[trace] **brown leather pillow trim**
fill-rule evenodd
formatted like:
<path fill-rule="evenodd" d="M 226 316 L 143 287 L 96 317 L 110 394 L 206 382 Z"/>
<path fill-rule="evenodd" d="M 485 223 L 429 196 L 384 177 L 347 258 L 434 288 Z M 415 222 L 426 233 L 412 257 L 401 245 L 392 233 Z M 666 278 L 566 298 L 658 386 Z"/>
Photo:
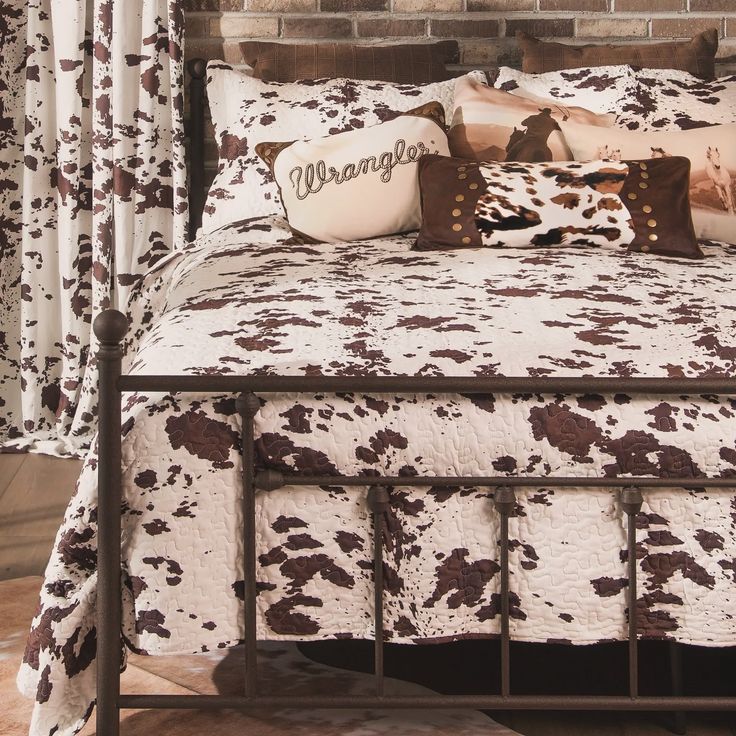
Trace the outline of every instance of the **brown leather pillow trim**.
<path fill-rule="evenodd" d="M 627 250 L 661 255 L 695 259 L 704 257 L 698 245 L 691 217 L 689 199 L 690 160 L 681 156 L 641 161 L 626 161 L 629 171 L 619 195 L 630 212 L 636 235 Z M 475 213 L 478 199 L 486 190 L 486 182 L 479 169 L 479 162 L 428 154 L 419 161 L 419 176 L 423 221 L 414 249 L 419 250 L 433 250 L 463 247 L 482 247 L 481 237 L 475 223 Z M 465 177 L 459 182 L 458 172 Z"/>
<path fill-rule="evenodd" d="M 516 36 L 523 53 L 522 70 L 527 73 L 541 73 L 586 67 L 613 65 L 629 65 L 642 68 L 666 68 L 682 70 L 705 79 L 715 79 L 715 57 L 719 46 L 718 30 L 714 28 L 702 32 L 688 41 L 651 44 L 632 44 L 626 45 L 598 44 L 576 45 L 542 41 L 522 31 L 518 31 Z"/>
<path fill-rule="evenodd" d="M 295 44 L 271 42 L 249 41 L 242 42 L 240 46 L 245 62 L 253 68 L 255 77 L 269 82 L 291 82 L 302 79 L 332 78 L 341 77 L 399 83 L 420 84 L 444 81 L 452 77 L 444 65 L 459 61 L 459 46 L 456 40 L 445 40 L 433 43 L 402 44 L 381 46 L 363 44 L 329 43 Z"/>

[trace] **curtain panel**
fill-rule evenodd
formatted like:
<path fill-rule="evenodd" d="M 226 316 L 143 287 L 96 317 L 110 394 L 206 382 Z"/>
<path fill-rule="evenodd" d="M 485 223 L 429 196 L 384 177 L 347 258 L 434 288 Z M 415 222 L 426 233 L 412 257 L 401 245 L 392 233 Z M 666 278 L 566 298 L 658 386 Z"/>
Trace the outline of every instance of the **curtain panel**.
<path fill-rule="evenodd" d="M 32 448 L 59 454 L 77 453 L 89 443 L 96 416 L 96 380 L 92 318 L 111 305 L 124 311 L 128 295 L 143 273 L 165 254 L 185 242 L 187 201 L 183 122 L 183 15 L 180 0 L 0 0 L 0 351 L 0 442 L 6 450 Z"/>

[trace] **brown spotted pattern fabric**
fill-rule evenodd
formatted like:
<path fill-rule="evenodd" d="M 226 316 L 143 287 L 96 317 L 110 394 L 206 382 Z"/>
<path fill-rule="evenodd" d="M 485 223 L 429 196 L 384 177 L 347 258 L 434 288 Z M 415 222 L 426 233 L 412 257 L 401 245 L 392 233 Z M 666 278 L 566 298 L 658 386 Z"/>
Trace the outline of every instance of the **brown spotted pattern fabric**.
<path fill-rule="evenodd" d="M 342 375 L 732 376 L 736 367 L 736 313 L 732 307 L 736 260 L 726 248 L 708 246 L 702 261 L 659 260 L 619 250 L 505 251 L 482 263 L 473 250 L 413 253 L 411 236 L 318 246 L 294 244 L 285 222 L 273 219 L 230 225 L 163 261 L 133 290 L 131 340 L 125 369 L 138 373 Z M 724 396 L 634 397 L 623 395 L 368 396 L 360 394 L 262 396 L 256 424 L 258 464 L 303 473 L 621 476 L 633 474 L 686 479 L 690 490 L 649 490 L 637 522 L 638 628 L 640 636 L 709 645 L 731 646 L 736 635 L 736 490 L 698 491 L 698 477 L 736 478 L 736 399 Z M 234 645 L 242 636 L 242 600 L 239 421 L 233 396 L 128 394 L 123 409 L 123 631 L 131 647 L 152 654 L 207 651 Z M 625 518 L 614 491 L 548 488 L 543 484 L 520 493 L 511 523 L 512 636 L 517 640 L 585 643 L 626 638 Z M 337 483 L 322 487 L 285 488 L 257 497 L 258 635 L 261 639 L 372 638 L 371 525 L 364 488 L 346 488 Z M 412 643 L 499 634 L 498 518 L 487 490 L 398 487 L 386 516 L 386 627 L 390 641 Z M 32 734 L 70 736 L 94 699 L 96 552 L 96 453 L 91 451 L 56 541 L 18 680 L 24 694 L 37 699 Z"/>
<path fill-rule="evenodd" d="M 94 423 L 96 382 L 91 316 L 109 305 L 125 305 L 128 292 L 144 272 L 185 236 L 186 170 L 183 154 L 182 13 L 176 0 L 76 0 L 62 3 L 51 0 L 0 3 L 0 396 L 0 443 L 10 439 L 17 448 L 34 444 L 45 451 L 76 452 L 88 440 Z"/>

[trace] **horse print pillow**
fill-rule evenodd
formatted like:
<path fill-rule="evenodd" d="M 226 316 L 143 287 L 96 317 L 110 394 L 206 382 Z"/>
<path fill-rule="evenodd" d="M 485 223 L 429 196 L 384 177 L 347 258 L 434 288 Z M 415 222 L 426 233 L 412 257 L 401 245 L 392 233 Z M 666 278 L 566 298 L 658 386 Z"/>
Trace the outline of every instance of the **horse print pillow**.
<path fill-rule="evenodd" d="M 689 196 L 696 233 L 699 238 L 736 244 L 736 123 L 706 127 L 683 131 L 645 132 L 609 129 L 602 135 L 600 129 L 569 122 L 561 124 L 564 134 L 576 160 L 585 161 L 608 155 L 616 159 L 683 156 L 691 160 Z M 654 184 L 643 182 L 648 185 L 641 194 L 648 194 L 647 189 L 654 189 Z"/>
<path fill-rule="evenodd" d="M 599 115 L 578 107 L 568 107 L 555 100 L 527 99 L 485 85 L 471 78 L 462 78 L 457 81 L 455 91 L 455 110 L 449 133 L 450 150 L 453 156 L 482 161 L 512 161 L 535 162 L 572 160 L 572 155 L 560 131 L 559 123 L 568 119 L 594 126 L 609 127 L 614 123 L 614 115 Z"/>
<path fill-rule="evenodd" d="M 345 242 L 416 230 L 421 220 L 417 171 L 419 158 L 428 154 L 445 154 L 449 153 L 442 104 L 431 102 L 385 123 L 365 129 L 350 131 L 310 141 L 258 144 L 256 151 L 270 167 L 279 189 L 289 227 L 304 242 Z"/>
<path fill-rule="evenodd" d="M 689 162 L 683 158 L 626 162 L 598 161 L 579 163 L 474 162 L 434 155 L 422 158 L 419 169 L 423 222 L 415 247 L 420 250 L 460 247 L 484 247 L 488 248 L 577 246 L 626 248 L 630 250 L 691 258 L 701 258 L 690 216 L 688 198 Z M 669 186 L 668 196 L 647 204 L 640 196 L 642 182 Z"/>

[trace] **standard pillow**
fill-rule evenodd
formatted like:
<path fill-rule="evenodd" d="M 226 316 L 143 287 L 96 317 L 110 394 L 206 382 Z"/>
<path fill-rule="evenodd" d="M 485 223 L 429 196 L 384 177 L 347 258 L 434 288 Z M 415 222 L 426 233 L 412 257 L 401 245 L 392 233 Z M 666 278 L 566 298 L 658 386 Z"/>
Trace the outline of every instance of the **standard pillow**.
<path fill-rule="evenodd" d="M 426 154 L 449 154 L 443 108 L 438 102 L 433 102 L 403 114 L 391 121 L 367 129 L 350 131 L 315 140 L 284 143 L 261 143 L 256 148 L 257 152 L 269 165 L 279 188 L 288 223 L 294 233 L 307 242 L 345 242 L 416 230 L 421 221 L 417 168 L 419 159 Z"/>
<path fill-rule="evenodd" d="M 525 73 L 540 73 L 585 67 L 628 64 L 634 67 L 683 70 L 702 78 L 711 79 L 715 76 L 715 58 L 718 48 L 718 29 L 712 28 L 698 34 L 689 41 L 626 45 L 600 44 L 576 45 L 542 41 L 522 31 L 517 31 L 517 39 L 523 55 L 522 68 Z"/>
<path fill-rule="evenodd" d="M 451 76 L 444 65 L 457 62 L 459 58 L 459 46 L 456 40 L 446 40 L 434 43 L 419 43 L 382 46 L 341 43 L 319 43 L 299 44 L 253 41 L 242 42 L 240 46 L 245 62 L 252 67 L 255 77 L 266 81 L 291 82 L 298 80 L 341 77 L 345 78 L 415 84 L 422 84 L 447 80 Z"/>
<path fill-rule="evenodd" d="M 306 81 L 286 84 L 268 83 L 246 75 L 221 62 L 210 62 L 208 66 L 208 95 L 219 155 L 218 170 L 209 191 L 203 214 L 202 235 L 245 218 L 280 214 L 282 209 L 277 187 L 268 167 L 256 154 L 255 147 L 259 142 L 305 140 L 370 126 L 393 119 L 400 113 L 434 100 L 441 102 L 448 120 L 452 112 L 455 80 L 423 85 L 409 85 L 341 79 Z M 484 72 L 471 72 L 473 76 L 484 79 Z"/>
<path fill-rule="evenodd" d="M 633 96 L 636 90 L 636 79 L 632 68 L 624 65 L 551 72 L 543 74 L 527 74 L 519 70 L 508 67 L 501 67 L 492 86 L 518 96 L 533 99 L 553 99 L 567 106 L 575 106 L 600 114 L 620 112 L 622 104 Z"/>
<path fill-rule="evenodd" d="M 736 123 L 736 74 L 706 82 L 686 72 L 674 70 L 641 70 L 635 72 L 637 86 L 634 95 L 624 103 L 616 119 L 617 127 L 625 127 L 631 130 L 687 130 L 712 125 Z"/>
<path fill-rule="evenodd" d="M 469 162 L 461 159 L 427 155 L 420 163 L 419 172 L 423 220 L 415 248 L 421 250 L 461 247 L 507 247 L 608 246 L 699 259 L 703 255 L 697 244 L 687 203 L 689 162 L 684 158 L 623 162 L 606 161 L 545 163 L 492 162 Z M 654 200 L 656 207 L 651 209 L 638 195 L 642 174 L 653 184 L 667 184 L 674 200 L 667 196 Z"/>
<path fill-rule="evenodd" d="M 481 161 L 571 161 L 572 156 L 557 122 L 569 119 L 582 123 L 609 128 L 614 122 L 614 115 L 598 115 L 582 108 L 561 106 L 556 100 L 543 100 L 535 101 L 518 97 L 499 89 L 495 89 L 470 78 L 460 78 L 455 86 L 455 110 L 448 136 L 451 154 L 457 157 Z"/>
<path fill-rule="evenodd" d="M 663 132 L 641 132 L 608 128 L 603 135 L 599 128 L 568 122 L 560 125 L 576 160 L 584 161 L 599 158 L 602 152 L 625 159 L 652 157 L 684 156 L 691 160 L 691 170 L 689 196 L 697 237 L 736 244 L 736 213 L 734 209 L 736 194 L 736 124 L 716 126 L 685 131 Z M 641 192 L 642 199 L 660 195 L 652 184 Z"/>

